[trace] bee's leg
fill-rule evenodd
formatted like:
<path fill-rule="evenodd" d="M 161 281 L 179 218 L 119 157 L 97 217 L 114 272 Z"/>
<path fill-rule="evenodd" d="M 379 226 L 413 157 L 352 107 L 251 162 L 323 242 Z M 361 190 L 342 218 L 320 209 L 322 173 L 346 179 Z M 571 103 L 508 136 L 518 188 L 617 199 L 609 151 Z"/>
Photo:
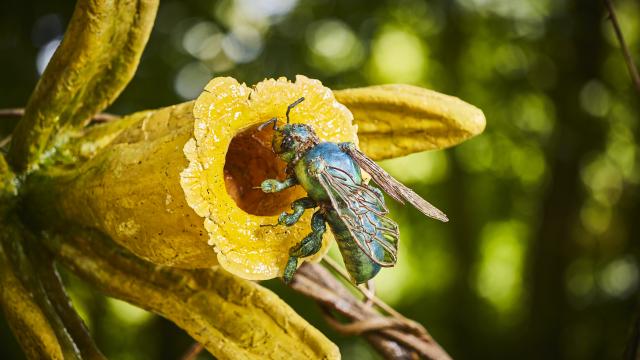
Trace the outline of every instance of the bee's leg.
<path fill-rule="evenodd" d="M 291 226 L 297 222 L 303 214 L 306 209 L 313 208 L 317 206 L 314 200 L 308 197 L 306 197 L 294 201 L 291 206 L 293 213 L 289 214 L 285 212 L 281 213 L 278 219 L 278 224 L 282 225 Z"/>
<path fill-rule="evenodd" d="M 312 232 L 305 237 L 302 241 L 290 249 L 290 256 L 284 272 L 283 278 L 284 282 L 288 284 L 291 280 L 297 268 L 298 258 L 310 256 L 318 252 L 322 246 L 322 238 L 325 231 L 326 231 L 325 218 L 321 211 L 316 211 L 313 216 L 311 222 Z"/>
<path fill-rule="evenodd" d="M 273 193 L 282 191 L 299 183 L 295 177 L 291 177 L 284 180 L 285 181 L 280 181 L 276 179 L 268 179 L 263 181 L 259 187 L 255 187 L 260 189 L 266 193 Z"/>
<path fill-rule="evenodd" d="M 320 250 L 322 243 L 322 237 L 326 230 L 325 218 L 320 210 L 314 213 L 311 220 L 311 224 L 312 232 L 305 237 L 299 244 L 291 248 L 290 253 L 291 256 L 304 257 L 311 256 Z"/>

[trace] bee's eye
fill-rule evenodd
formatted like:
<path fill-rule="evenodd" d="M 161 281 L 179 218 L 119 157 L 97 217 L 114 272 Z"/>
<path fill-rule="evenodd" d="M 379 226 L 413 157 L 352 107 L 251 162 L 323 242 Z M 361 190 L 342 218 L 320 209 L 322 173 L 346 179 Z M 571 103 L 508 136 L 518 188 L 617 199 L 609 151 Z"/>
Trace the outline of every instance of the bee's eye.
<path fill-rule="evenodd" d="M 285 137 L 282 142 L 281 149 L 285 151 L 291 150 L 293 146 L 293 139 L 290 137 Z"/>

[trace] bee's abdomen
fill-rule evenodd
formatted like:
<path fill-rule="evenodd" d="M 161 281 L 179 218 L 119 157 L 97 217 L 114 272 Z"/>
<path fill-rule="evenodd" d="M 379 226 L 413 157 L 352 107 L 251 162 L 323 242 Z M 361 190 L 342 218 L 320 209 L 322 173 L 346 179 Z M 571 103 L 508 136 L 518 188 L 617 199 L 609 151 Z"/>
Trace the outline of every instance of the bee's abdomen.
<path fill-rule="evenodd" d="M 372 261 L 360 248 L 351 235 L 347 228 L 334 210 L 330 210 L 327 215 L 327 219 L 331 229 L 337 242 L 347 270 L 354 282 L 358 284 L 366 282 L 375 276 L 380 271 L 381 266 Z M 371 245 L 377 246 L 376 243 Z"/>

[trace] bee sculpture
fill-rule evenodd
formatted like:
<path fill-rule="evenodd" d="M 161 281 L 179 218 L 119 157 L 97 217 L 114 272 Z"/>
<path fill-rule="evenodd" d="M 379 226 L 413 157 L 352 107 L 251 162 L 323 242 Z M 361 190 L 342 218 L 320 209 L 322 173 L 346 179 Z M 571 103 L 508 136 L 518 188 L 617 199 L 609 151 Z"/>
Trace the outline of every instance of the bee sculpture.
<path fill-rule="evenodd" d="M 364 283 L 371 279 L 384 267 L 391 267 L 396 263 L 399 234 L 398 225 L 387 216 L 388 212 L 382 192 L 364 181 L 361 169 L 370 175 L 374 182 L 390 196 L 401 203 L 407 201 L 427 216 L 446 222 L 446 215 L 407 187 L 401 184 L 349 142 L 343 143 L 321 142 L 310 125 L 302 124 L 290 124 L 289 112 L 305 98 L 301 98 L 288 106 L 286 113 L 287 124 L 279 127 L 275 117 L 258 126 L 258 132 L 273 123 L 274 135 L 272 141 L 273 152 L 287 163 L 286 180 L 268 179 L 263 181 L 259 188 L 266 193 L 278 192 L 296 185 L 302 185 L 308 196 L 294 201 L 291 206 L 293 212 L 280 214 L 277 225 L 293 226 L 307 209 L 317 208 L 311 219 L 312 232 L 290 249 L 288 261 L 282 279 L 288 284 L 292 279 L 300 258 L 311 256 L 320 250 L 327 222 L 331 228 L 352 281 L 357 284 Z"/>

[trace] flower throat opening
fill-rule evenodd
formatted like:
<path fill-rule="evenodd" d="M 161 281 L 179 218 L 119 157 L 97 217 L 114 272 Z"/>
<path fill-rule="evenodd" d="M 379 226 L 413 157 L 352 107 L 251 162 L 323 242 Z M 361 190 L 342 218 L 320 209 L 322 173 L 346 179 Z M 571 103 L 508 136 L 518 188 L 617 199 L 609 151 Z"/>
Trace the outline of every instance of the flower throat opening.
<path fill-rule="evenodd" d="M 280 192 L 268 194 L 259 189 L 253 187 L 259 187 L 263 180 L 275 178 L 279 180 L 284 180 L 285 176 L 286 163 L 278 158 L 272 151 L 271 142 L 273 135 L 273 130 L 270 126 L 260 131 L 256 130 L 259 124 L 255 125 L 236 134 L 230 144 L 226 156 L 224 168 L 225 184 L 227 192 L 235 202 L 239 208 L 250 214 L 260 216 L 268 216 L 277 215 L 284 211 L 289 210 L 292 202 L 305 195 L 298 185 Z"/>

